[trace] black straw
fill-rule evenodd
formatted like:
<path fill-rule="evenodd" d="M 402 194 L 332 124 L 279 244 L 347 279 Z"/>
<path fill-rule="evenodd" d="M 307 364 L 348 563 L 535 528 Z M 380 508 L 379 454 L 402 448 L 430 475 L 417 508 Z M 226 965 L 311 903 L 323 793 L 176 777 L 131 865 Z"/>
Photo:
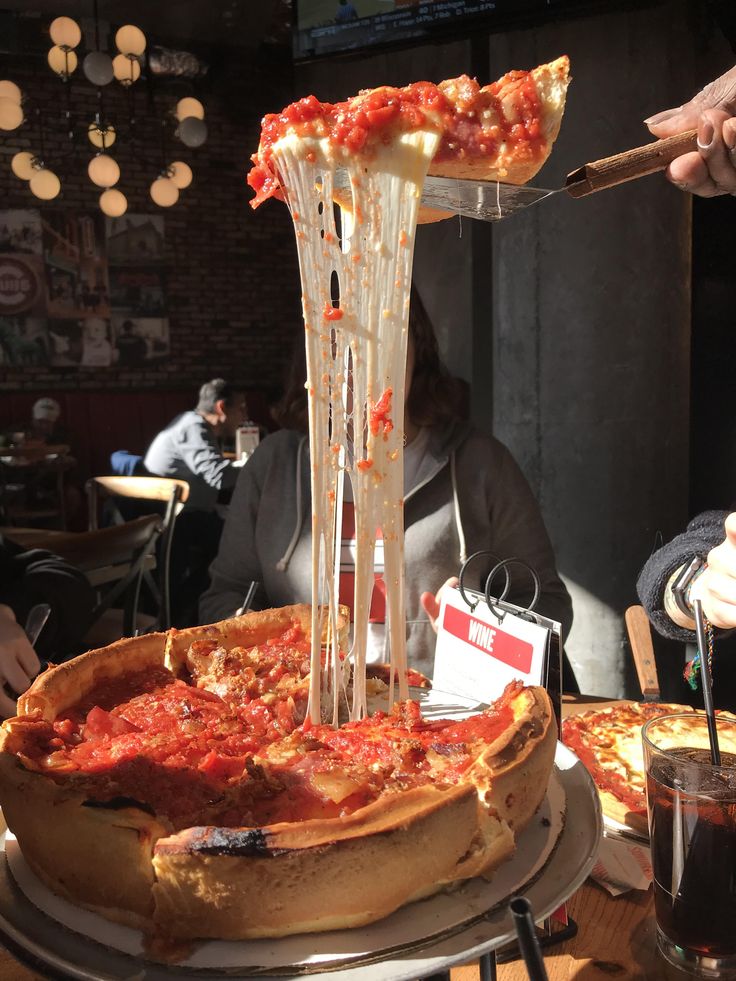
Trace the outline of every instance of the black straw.
<path fill-rule="evenodd" d="M 702 689 L 707 722 L 712 764 L 716 766 L 721 766 L 721 760 L 715 716 L 712 692 L 712 685 L 709 661 L 709 650 L 706 635 L 706 630 L 701 601 L 695 598 L 694 607 L 697 639 L 700 658 L 700 665 Z"/>
<path fill-rule="evenodd" d="M 548 981 L 548 977 L 545 967 L 529 901 L 522 897 L 517 897 L 511 900 L 509 907 L 513 916 L 520 950 L 523 958 L 530 981 Z"/>

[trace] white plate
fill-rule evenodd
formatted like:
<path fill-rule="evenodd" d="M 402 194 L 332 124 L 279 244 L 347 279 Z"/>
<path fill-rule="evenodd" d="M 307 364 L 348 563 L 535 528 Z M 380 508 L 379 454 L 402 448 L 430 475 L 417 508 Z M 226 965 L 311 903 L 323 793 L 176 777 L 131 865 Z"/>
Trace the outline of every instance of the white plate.
<path fill-rule="evenodd" d="M 555 761 L 555 777 L 546 806 L 551 816 L 560 806 L 559 790 L 566 803 L 564 826 L 549 860 L 539 870 L 545 848 L 528 846 L 525 836 L 550 839 L 532 825 L 523 835 L 515 858 L 501 869 L 490 884 L 474 879 L 456 890 L 404 908 L 386 919 L 361 930 L 237 944 L 210 942 L 200 945 L 197 954 L 219 947 L 237 948 L 239 965 L 234 962 L 215 970 L 194 964 L 173 969 L 151 963 L 98 942 L 61 924 L 40 910 L 17 886 L 5 857 L 0 862 L 0 933 L 5 943 L 21 958 L 70 978 L 86 981 L 169 981 L 198 978 L 214 981 L 267 974 L 283 978 L 309 972 L 313 981 L 402 981 L 427 976 L 500 946 L 513 937 L 513 927 L 505 899 L 518 890 L 528 896 L 538 920 L 548 915 L 578 888 L 593 866 L 603 827 L 598 797 L 587 771 L 571 752 L 558 743 Z M 265 966 L 262 952 L 267 947 L 285 964 L 291 960 L 292 967 Z M 78 918 L 94 915 L 71 907 Z M 256 956 L 255 946 L 261 947 L 261 956 Z"/>

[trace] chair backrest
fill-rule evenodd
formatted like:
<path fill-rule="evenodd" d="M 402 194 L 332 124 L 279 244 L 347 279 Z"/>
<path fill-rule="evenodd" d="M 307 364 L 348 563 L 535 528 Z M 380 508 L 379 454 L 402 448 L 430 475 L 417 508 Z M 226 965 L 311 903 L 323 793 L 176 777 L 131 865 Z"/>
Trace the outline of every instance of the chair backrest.
<path fill-rule="evenodd" d="M 81 533 L 61 533 L 54 536 L 50 544 L 56 554 L 83 571 L 95 588 L 106 587 L 92 615 L 93 623 L 120 598 L 125 599 L 123 631 L 128 635 L 134 632 L 137 620 L 138 600 L 142 578 L 155 562 L 155 548 L 163 527 L 161 516 L 155 514 L 140 517 L 123 524 Z"/>
<path fill-rule="evenodd" d="M 91 484 L 97 490 L 111 496 L 153 501 L 168 502 L 177 489 L 177 501 L 180 505 L 179 512 L 189 497 L 189 486 L 187 482 L 179 479 L 150 476 L 100 476 L 91 478 L 87 483 L 88 491 Z"/>
<path fill-rule="evenodd" d="M 162 521 L 160 516 L 154 514 L 140 517 L 120 525 L 78 533 L 71 532 L 55 534 L 48 544 L 54 553 L 85 572 L 107 565 L 113 565 L 126 560 L 148 544 L 154 532 L 158 535 L 162 529 Z"/>
<path fill-rule="evenodd" d="M 175 522 L 189 497 L 189 484 L 183 480 L 150 476 L 101 476 L 90 478 L 86 484 L 89 512 L 89 528 L 93 531 L 98 525 L 98 503 L 100 496 L 153 502 L 165 505 L 159 549 L 158 574 L 158 587 L 160 606 L 158 625 L 160 629 L 167 629 L 171 624 L 170 579 L 170 558 Z"/>

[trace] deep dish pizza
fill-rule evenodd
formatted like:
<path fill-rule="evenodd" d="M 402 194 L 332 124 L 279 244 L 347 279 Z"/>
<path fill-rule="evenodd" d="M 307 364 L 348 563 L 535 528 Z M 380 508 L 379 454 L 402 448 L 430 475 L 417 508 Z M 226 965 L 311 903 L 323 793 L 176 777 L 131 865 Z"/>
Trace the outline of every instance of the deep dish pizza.
<path fill-rule="evenodd" d="M 19 702 L 19 716 L 4 723 L 0 740 L 0 805 L 29 865 L 51 889 L 77 904 L 168 938 L 252 938 L 354 926 L 380 919 L 403 904 L 469 877 L 489 874 L 514 852 L 516 834 L 527 824 L 545 795 L 556 743 L 556 725 L 545 691 L 514 684 L 488 710 L 464 720 L 424 720 L 414 700 L 337 728 L 305 719 L 310 655 L 309 608 L 291 607 L 251 614 L 208 627 L 132 638 L 86 654 L 42 674 Z"/>
<path fill-rule="evenodd" d="M 641 731 L 644 724 L 655 717 L 675 713 L 696 713 L 696 709 L 678 704 L 649 702 L 624 702 L 597 710 L 593 709 L 567 717 L 562 723 L 562 740 L 580 759 L 591 774 L 600 795 L 603 813 L 614 821 L 627 826 L 644 835 L 648 835 L 646 792 L 646 781 Z M 683 724 L 683 745 L 688 745 L 687 725 Z M 732 719 L 730 713 L 717 713 Z"/>
<path fill-rule="evenodd" d="M 404 600 L 403 449 L 408 322 L 413 254 L 423 186 L 427 173 L 524 183 L 543 165 L 559 130 L 568 82 L 569 60 L 564 57 L 529 72 L 511 72 L 485 88 L 466 76 L 436 85 L 424 81 L 402 88 L 383 86 L 362 92 L 345 102 L 329 105 L 309 96 L 263 119 L 260 142 L 248 179 L 255 192 L 254 207 L 271 196 L 286 201 L 293 220 L 301 275 L 308 389 L 312 519 L 312 636 L 309 717 L 316 724 L 340 670 L 333 650 L 323 661 L 316 640 L 320 633 L 317 611 L 325 605 L 333 622 L 337 600 L 335 565 L 346 479 L 352 490 L 356 530 L 353 640 L 349 658 L 355 669 L 350 718 L 357 722 L 367 715 L 365 676 L 369 614 L 374 583 L 373 566 L 377 529 L 381 529 L 386 589 L 387 645 L 400 700 L 407 699 L 406 613 Z"/>

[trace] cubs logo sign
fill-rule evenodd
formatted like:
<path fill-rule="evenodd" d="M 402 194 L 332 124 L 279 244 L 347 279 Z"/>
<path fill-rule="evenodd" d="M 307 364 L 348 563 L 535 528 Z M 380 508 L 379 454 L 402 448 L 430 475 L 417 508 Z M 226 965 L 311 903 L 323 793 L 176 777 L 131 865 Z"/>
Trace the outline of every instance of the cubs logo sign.
<path fill-rule="evenodd" d="M 39 297 L 39 282 L 36 272 L 31 265 L 25 262 L 20 258 L 4 256 L 0 258 L 0 314 L 16 314 L 29 311 L 33 308 Z"/>

